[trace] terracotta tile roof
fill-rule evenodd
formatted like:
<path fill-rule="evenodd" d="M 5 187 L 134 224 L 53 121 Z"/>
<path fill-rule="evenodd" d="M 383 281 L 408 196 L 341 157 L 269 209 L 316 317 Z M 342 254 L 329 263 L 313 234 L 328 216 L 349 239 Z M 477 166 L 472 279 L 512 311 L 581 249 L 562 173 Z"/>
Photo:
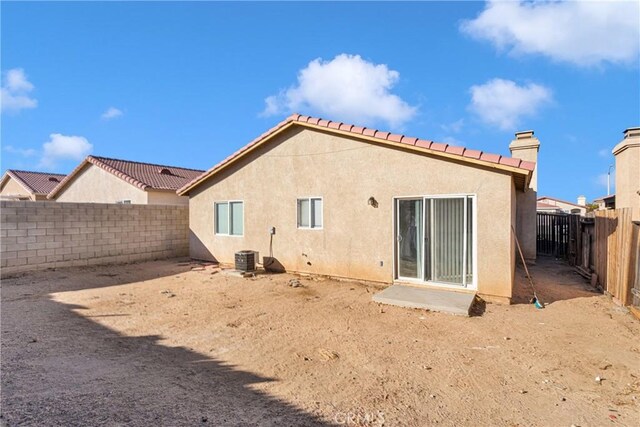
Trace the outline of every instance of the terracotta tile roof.
<path fill-rule="evenodd" d="M 117 159 L 90 155 L 82 162 L 61 182 L 49 193 L 48 198 L 52 198 L 73 179 L 76 174 L 80 172 L 87 164 L 92 164 L 104 170 L 145 191 L 150 190 L 167 190 L 174 191 L 201 175 L 204 171 L 200 170 L 177 167 Z"/>
<path fill-rule="evenodd" d="M 375 139 L 400 146 L 419 147 L 422 151 L 434 154 L 442 154 L 446 157 L 457 157 L 464 161 L 473 159 L 476 163 L 515 168 L 526 174 L 530 174 L 535 168 L 535 163 L 518 159 L 455 146 L 417 138 L 339 122 L 297 114 L 293 114 L 274 127 L 265 132 L 245 146 L 228 157 L 203 174 L 179 189 L 178 194 L 184 194 L 196 185 L 205 180 L 213 174 L 252 148 L 286 127 L 296 124 L 312 128 L 324 128 L 328 131 L 341 133 L 345 132 L 355 135 Z"/>
<path fill-rule="evenodd" d="M 16 170 L 6 170 L 6 176 L 9 176 L 19 182 L 24 187 L 32 193 L 38 195 L 46 195 L 67 176 L 63 174 L 59 174 L 40 172 Z"/>

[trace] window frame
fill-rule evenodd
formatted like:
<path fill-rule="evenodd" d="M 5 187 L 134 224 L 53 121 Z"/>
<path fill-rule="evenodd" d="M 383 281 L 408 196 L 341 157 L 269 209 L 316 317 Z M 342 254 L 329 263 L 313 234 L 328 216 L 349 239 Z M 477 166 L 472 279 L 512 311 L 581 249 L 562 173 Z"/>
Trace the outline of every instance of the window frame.
<path fill-rule="evenodd" d="M 244 200 L 223 200 L 219 201 L 213 201 L 213 230 L 215 236 L 242 237 L 244 236 L 245 217 Z M 234 203 L 242 203 L 242 234 L 232 234 L 232 213 L 231 204 Z M 227 233 L 219 233 L 217 229 L 217 205 L 227 204 Z"/>
<path fill-rule="evenodd" d="M 324 200 L 322 196 L 306 196 L 302 197 L 296 197 L 296 221 L 297 229 L 304 230 L 322 230 L 324 227 Z M 309 211 L 308 226 L 301 226 L 299 222 L 300 214 L 299 216 L 300 204 L 300 200 L 307 200 L 309 203 Z M 320 216 L 321 220 L 321 226 L 313 226 L 314 211 L 312 201 L 314 200 L 319 200 L 321 204 Z"/>

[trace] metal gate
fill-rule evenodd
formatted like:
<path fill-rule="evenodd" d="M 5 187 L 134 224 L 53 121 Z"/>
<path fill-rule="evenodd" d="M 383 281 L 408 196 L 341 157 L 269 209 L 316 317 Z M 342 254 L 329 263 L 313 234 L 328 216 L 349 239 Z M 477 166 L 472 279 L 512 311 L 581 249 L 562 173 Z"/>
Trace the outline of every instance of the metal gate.
<path fill-rule="evenodd" d="M 570 229 L 569 224 L 570 214 L 541 213 L 537 213 L 537 254 L 542 255 L 553 256 L 557 258 L 568 259 L 569 255 Z"/>

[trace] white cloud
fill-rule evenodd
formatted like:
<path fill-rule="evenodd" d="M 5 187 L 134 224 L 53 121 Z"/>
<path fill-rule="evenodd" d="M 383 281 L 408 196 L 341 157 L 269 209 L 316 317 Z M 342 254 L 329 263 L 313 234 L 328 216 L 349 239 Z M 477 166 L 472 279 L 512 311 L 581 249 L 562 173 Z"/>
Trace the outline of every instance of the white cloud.
<path fill-rule="evenodd" d="M 462 129 L 464 125 L 464 119 L 460 119 L 451 123 L 441 125 L 441 127 L 445 132 L 459 133 Z"/>
<path fill-rule="evenodd" d="M 60 160 L 64 160 L 69 159 L 78 161 L 81 160 L 90 153 L 93 147 L 86 138 L 79 136 L 68 136 L 60 134 L 50 134 L 50 140 L 43 144 L 43 153 L 40 162 L 40 167 L 52 167 Z"/>
<path fill-rule="evenodd" d="M 319 58 L 312 61 L 298 73 L 297 83 L 289 88 L 265 99 L 265 108 L 262 115 L 272 115 L 297 111 L 301 113 L 314 114 L 355 123 L 371 125 L 381 121 L 393 128 L 398 128 L 415 116 L 418 107 L 412 106 L 390 91 L 401 77 L 398 72 L 390 69 L 386 64 L 374 64 L 363 59 L 358 55 L 340 54 L 328 62 Z"/>
<path fill-rule="evenodd" d="M 119 117 L 123 115 L 123 112 L 119 109 L 114 107 L 110 107 L 101 115 L 101 119 L 106 120 L 110 120 Z"/>
<path fill-rule="evenodd" d="M 34 88 L 33 84 L 28 81 L 27 77 L 22 69 L 17 68 L 11 69 L 4 73 L 2 83 L 0 90 L 1 102 L 0 104 L 2 112 L 9 112 L 16 113 L 23 109 L 35 108 L 37 105 L 37 100 L 28 95 Z"/>
<path fill-rule="evenodd" d="M 469 109 L 485 122 L 491 125 L 495 125 L 504 130 L 514 130 L 522 118 L 534 116 L 542 106 L 552 101 L 552 91 L 546 87 L 538 84 L 531 83 L 521 86 L 510 80 L 495 78 L 481 85 L 475 85 L 470 88 L 472 98 Z"/>
<path fill-rule="evenodd" d="M 37 150 L 29 148 L 30 149 L 24 149 L 16 147 L 14 147 L 11 145 L 7 145 L 2 148 L 6 151 L 6 152 L 20 155 L 24 157 L 32 157 L 36 155 L 37 154 Z"/>
<path fill-rule="evenodd" d="M 502 1 L 492 0 L 487 2 L 485 8 L 475 19 L 464 21 L 460 27 L 462 31 L 478 39 L 488 40 L 500 50 L 506 50 L 513 54 L 542 54 L 554 60 L 582 66 L 598 65 L 605 62 L 614 63 L 632 63 L 637 60 L 640 50 L 640 1 Z"/>

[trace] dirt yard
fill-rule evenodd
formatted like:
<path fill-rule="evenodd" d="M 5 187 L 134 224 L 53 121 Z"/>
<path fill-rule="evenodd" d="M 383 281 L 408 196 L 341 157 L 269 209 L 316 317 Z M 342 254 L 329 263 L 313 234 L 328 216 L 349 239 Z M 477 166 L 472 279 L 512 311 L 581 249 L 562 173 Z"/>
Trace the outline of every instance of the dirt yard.
<path fill-rule="evenodd" d="M 291 275 L 260 276 L 252 279 L 232 277 L 174 260 L 131 265 L 58 270 L 29 274 L 2 280 L 2 418 L 6 425 L 372 425 L 572 426 L 640 425 L 640 323 L 606 297 L 591 291 L 585 281 L 562 265 L 550 260 L 532 268 L 545 309 L 539 311 L 529 304 L 526 288 L 519 288 L 519 304 L 504 306 L 488 304 L 473 318 L 377 305 L 371 301 L 376 286 L 317 278 L 300 278 L 301 287 L 288 286 Z"/>

